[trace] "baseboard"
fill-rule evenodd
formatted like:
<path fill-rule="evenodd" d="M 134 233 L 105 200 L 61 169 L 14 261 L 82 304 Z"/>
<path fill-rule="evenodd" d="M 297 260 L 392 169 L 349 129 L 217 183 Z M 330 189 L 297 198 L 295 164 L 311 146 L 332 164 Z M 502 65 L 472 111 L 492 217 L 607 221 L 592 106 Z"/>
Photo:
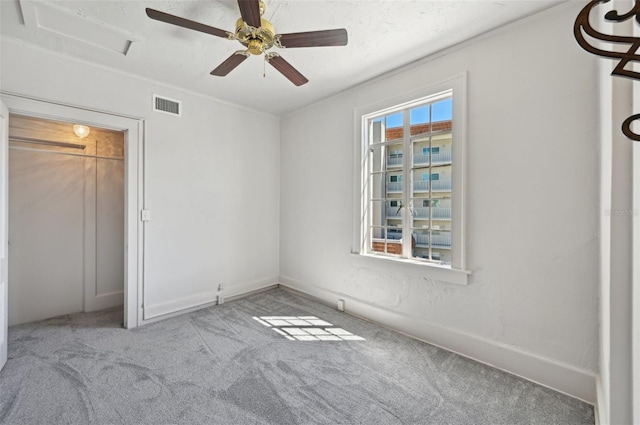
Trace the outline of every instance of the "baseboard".
<path fill-rule="evenodd" d="M 599 375 L 596 378 L 596 402 L 594 407 L 595 419 L 595 425 L 609 425 L 608 412 L 608 400 L 607 400 L 601 378 Z"/>
<path fill-rule="evenodd" d="M 338 299 L 345 299 L 345 312 L 369 320 L 412 337 L 483 363 L 592 404 L 596 404 L 596 377 L 595 373 L 525 351 L 518 348 L 487 339 L 482 337 L 438 325 L 418 317 L 399 312 L 314 285 L 302 284 L 294 279 L 286 276 L 280 276 L 280 287 L 306 295 L 330 305 L 335 306 Z"/>
<path fill-rule="evenodd" d="M 254 292 L 275 287 L 278 285 L 278 278 L 274 277 L 244 284 L 234 285 L 222 291 L 214 290 L 202 292 L 178 299 L 143 307 L 143 323 L 158 318 L 164 318 L 169 315 L 173 315 L 180 314 L 217 304 L 217 297 L 222 294 L 226 300 L 235 299 Z"/>
<path fill-rule="evenodd" d="M 263 292 L 278 288 L 280 283 L 271 283 L 264 286 L 262 286 L 256 289 L 254 289 L 228 296 L 225 298 L 225 302 L 233 301 L 250 296 Z"/>

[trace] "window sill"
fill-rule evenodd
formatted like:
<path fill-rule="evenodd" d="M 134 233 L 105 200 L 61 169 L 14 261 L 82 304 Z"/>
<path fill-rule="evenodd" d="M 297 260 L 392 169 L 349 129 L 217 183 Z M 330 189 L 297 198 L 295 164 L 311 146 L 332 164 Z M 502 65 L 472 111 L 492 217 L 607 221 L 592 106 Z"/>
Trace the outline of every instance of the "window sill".
<path fill-rule="evenodd" d="M 425 280 L 433 281 L 441 283 L 447 283 L 466 286 L 468 283 L 468 278 L 472 271 L 454 269 L 450 267 L 402 258 L 395 258 L 372 254 L 363 254 L 352 252 L 355 261 L 362 265 L 371 266 L 387 266 L 422 275 Z"/>

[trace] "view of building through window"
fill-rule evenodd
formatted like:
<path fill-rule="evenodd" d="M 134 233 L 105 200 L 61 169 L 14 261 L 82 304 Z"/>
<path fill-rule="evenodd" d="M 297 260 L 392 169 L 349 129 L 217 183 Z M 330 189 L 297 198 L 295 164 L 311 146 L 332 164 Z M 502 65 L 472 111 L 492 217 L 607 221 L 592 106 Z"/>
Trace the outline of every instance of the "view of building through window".
<path fill-rule="evenodd" d="M 365 235 L 365 242 L 368 252 L 437 262 L 443 264 L 451 264 L 451 236 L 452 166 L 452 133 L 453 103 L 452 92 L 448 91 L 430 97 L 403 109 L 367 118 L 367 169 L 368 179 L 365 192 L 368 197 L 366 215 L 370 227 Z"/>

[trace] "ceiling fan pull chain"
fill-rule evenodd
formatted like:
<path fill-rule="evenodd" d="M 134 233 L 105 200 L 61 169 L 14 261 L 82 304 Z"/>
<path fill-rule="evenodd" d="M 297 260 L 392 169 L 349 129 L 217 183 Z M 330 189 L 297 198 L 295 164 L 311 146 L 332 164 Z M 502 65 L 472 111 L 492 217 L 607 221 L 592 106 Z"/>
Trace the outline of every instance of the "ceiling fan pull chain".
<path fill-rule="evenodd" d="M 263 78 L 266 78 L 266 64 L 267 60 L 265 55 L 265 58 L 263 62 Z"/>

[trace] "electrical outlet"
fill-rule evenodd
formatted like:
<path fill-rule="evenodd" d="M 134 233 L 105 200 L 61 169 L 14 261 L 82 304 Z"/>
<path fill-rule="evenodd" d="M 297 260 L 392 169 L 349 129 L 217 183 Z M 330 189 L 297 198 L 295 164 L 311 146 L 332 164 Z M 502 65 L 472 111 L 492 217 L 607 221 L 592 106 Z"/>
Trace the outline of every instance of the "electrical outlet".
<path fill-rule="evenodd" d="M 217 304 L 219 305 L 224 303 L 224 297 L 225 296 L 219 295 L 217 297 Z"/>
<path fill-rule="evenodd" d="M 343 299 L 339 299 L 337 303 L 337 309 L 342 312 L 345 310 L 345 303 Z"/>
<path fill-rule="evenodd" d="M 224 290 L 224 283 L 220 283 L 218 287 L 218 291 L 220 291 Z"/>

